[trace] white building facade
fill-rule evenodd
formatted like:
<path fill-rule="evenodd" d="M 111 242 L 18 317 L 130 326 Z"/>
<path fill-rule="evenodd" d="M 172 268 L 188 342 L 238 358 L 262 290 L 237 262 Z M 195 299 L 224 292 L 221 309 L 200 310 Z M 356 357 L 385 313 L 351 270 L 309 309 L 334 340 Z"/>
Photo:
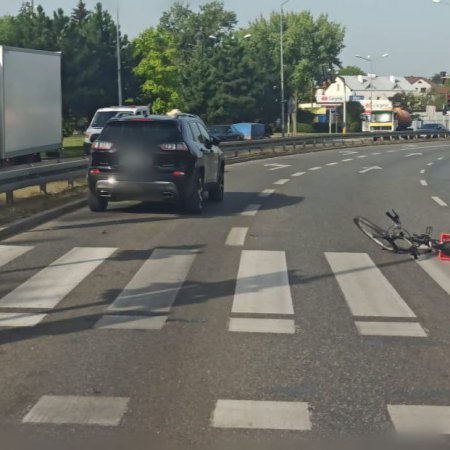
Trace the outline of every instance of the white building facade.
<path fill-rule="evenodd" d="M 411 85 L 405 77 L 387 76 L 367 76 L 360 75 L 356 76 L 338 76 L 335 81 L 325 90 L 319 89 L 317 93 L 317 98 L 320 103 L 330 102 L 330 103 L 356 100 L 387 101 L 396 94 L 401 93 L 417 93 L 416 89 Z"/>

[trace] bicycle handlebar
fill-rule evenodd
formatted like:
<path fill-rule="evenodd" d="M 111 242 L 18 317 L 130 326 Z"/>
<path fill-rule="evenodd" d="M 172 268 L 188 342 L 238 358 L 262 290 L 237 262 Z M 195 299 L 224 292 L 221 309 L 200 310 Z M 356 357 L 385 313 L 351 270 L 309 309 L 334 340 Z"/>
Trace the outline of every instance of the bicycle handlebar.
<path fill-rule="evenodd" d="M 389 217 L 394 223 L 399 224 L 399 215 L 394 211 L 396 210 L 392 210 L 392 215 L 388 210 L 386 213 L 387 217 Z"/>

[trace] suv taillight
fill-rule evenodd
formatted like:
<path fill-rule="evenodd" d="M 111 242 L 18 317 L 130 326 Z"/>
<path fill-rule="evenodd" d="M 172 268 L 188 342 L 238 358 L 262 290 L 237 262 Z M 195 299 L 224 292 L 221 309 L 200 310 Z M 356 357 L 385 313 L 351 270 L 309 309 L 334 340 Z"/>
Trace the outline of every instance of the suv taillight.
<path fill-rule="evenodd" d="M 166 143 L 162 144 L 159 146 L 161 150 L 166 151 L 189 151 L 189 150 L 187 146 L 184 142 L 179 142 L 181 143 Z"/>
<path fill-rule="evenodd" d="M 113 143 L 104 141 L 96 141 L 92 144 L 91 149 L 93 151 L 110 151 L 113 147 Z"/>

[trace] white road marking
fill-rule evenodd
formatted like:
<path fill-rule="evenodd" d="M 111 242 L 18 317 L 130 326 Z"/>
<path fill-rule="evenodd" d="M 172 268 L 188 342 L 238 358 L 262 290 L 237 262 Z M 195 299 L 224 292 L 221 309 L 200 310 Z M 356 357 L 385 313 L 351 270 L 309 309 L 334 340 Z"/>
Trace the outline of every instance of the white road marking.
<path fill-rule="evenodd" d="M 321 169 L 323 167 L 319 166 L 314 167 L 307 169 L 311 171 L 316 171 Z"/>
<path fill-rule="evenodd" d="M 53 308 L 81 282 L 85 278 L 117 250 L 116 248 L 107 248 L 75 247 L 63 256 L 55 261 L 5 296 L 0 301 L 0 307 L 7 308 L 42 308 L 49 309 Z"/>
<path fill-rule="evenodd" d="M 74 424 L 79 425 L 118 426 L 122 418 L 126 411 L 129 398 L 113 397 L 95 397 L 73 396 L 43 396 L 25 417 L 21 422 L 26 423 Z"/>
<path fill-rule="evenodd" d="M 420 171 L 420 174 L 424 174 L 426 171 L 427 170 L 423 169 Z"/>
<path fill-rule="evenodd" d="M 444 159 L 444 157 L 441 157 L 437 158 L 438 161 L 440 161 Z"/>
<path fill-rule="evenodd" d="M 408 158 L 414 156 L 421 156 L 424 154 L 422 153 L 413 153 L 406 155 L 403 157 Z"/>
<path fill-rule="evenodd" d="M 163 328 L 167 320 L 167 316 L 163 315 L 149 316 L 137 316 L 115 315 L 105 315 L 95 324 L 95 328 L 102 329 L 118 329 L 122 330 L 126 329 L 131 330 L 159 330 Z"/>
<path fill-rule="evenodd" d="M 139 311 L 151 313 L 168 313 L 176 297 L 188 275 L 191 267 L 198 253 L 198 249 L 167 249 L 161 248 L 153 251 L 152 255 L 142 266 L 122 292 L 108 309 L 110 311 Z"/>
<path fill-rule="evenodd" d="M 297 172 L 291 175 L 293 177 L 299 177 L 305 174 L 305 172 Z"/>
<path fill-rule="evenodd" d="M 293 320 L 287 319 L 268 319 L 246 318 L 231 318 L 229 325 L 229 332 L 241 332 L 287 334 L 295 334 L 295 324 Z"/>
<path fill-rule="evenodd" d="M 446 202 L 443 201 L 440 197 L 434 196 L 431 198 L 440 206 L 444 207 L 448 206 Z"/>
<path fill-rule="evenodd" d="M 357 322 L 355 324 L 358 330 L 359 334 L 370 336 L 386 336 L 409 337 L 427 337 L 427 334 L 420 324 L 416 323 L 387 322 Z"/>
<path fill-rule="evenodd" d="M 360 174 L 364 174 L 374 170 L 382 170 L 382 168 L 378 166 L 374 166 L 370 167 L 365 167 L 361 170 L 359 172 Z"/>
<path fill-rule="evenodd" d="M 352 154 L 356 154 L 359 152 L 348 150 L 342 150 L 338 152 L 340 153 L 344 156 Z"/>
<path fill-rule="evenodd" d="M 212 426 L 218 428 L 259 429 L 288 430 L 307 431 L 311 429 L 311 423 L 308 403 L 300 402 L 253 401 L 245 400 L 218 400 L 212 418 Z"/>
<path fill-rule="evenodd" d="M 243 246 L 248 232 L 248 228 L 246 227 L 233 227 L 230 231 L 226 240 L 225 245 L 230 246 Z"/>
<path fill-rule="evenodd" d="M 420 184 L 423 186 L 428 186 L 428 185 L 427 181 L 422 179 L 421 181 L 420 179 Z"/>
<path fill-rule="evenodd" d="M 33 247 L 22 246 L 6 245 L 0 245 L 0 267 L 10 262 L 16 258 L 30 251 Z"/>
<path fill-rule="evenodd" d="M 275 191 L 275 189 L 266 189 L 262 191 L 261 191 L 259 195 L 258 196 L 262 198 L 264 198 L 268 197 L 274 193 Z"/>
<path fill-rule="evenodd" d="M 265 167 L 273 167 L 268 171 L 273 171 L 278 170 L 289 167 L 292 167 L 292 165 L 289 165 L 274 163 L 270 164 L 264 164 Z"/>
<path fill-rule="evenodd" d="M 256 216 L 256 215 L 258 211 L 261 207 L 263 205 L 259 204 L 249 204 L 241 214 L 243 216 Z"/>
<path fill-rule="evenodd" d="M 427 166 L 431 166 L 435 163 L 431 162 L 427 164 Z"/>
<path fill-rule="evenodd" d="M 396 150 L 388 150 L 387 153 L 392 153 L 396 152 Z"/>
<path fill-rule="evenodd" d="M 39 323 L 45 318 L 46 314 L 20 313 L 0 313 L 0 327 L 34 327 Z"/>
<path fill-rule="evenodd" d="M 450 296 L 450 265 L 446 262 L 442 262 L 436 257 L 431 258 L 416 261 L 419 265 L 440 287 Z"/>
<path fill-rule="evenodd" d="M 273 183 L 276 185 L 283 185 L 289 182 L 291 180 L 289 179 L 281 179 Z"/>
<path fill-rule="evenodd" d="M 347 162 L 355 160 L 352 158 L 347 158 L 349 159 L 345 159 L 341 160 L 343 162 Z"/>
<path fill-rule="evenodd" d="M 280 251 L 259 251 L 247 250 L 242 252 L 235 290 L 232 312 L 237 313 L 278 314 L 283 314 L 290 315 L 294 314 L 293 305 L 289 283 L 285 253 Z"/>
<path fill-rule="evenodd" d="M 353 316 L 362 317 L 393 317 L 412 318 L 416 317 L 414 313 L 404 301 L 368 255 L 364 253 L 324 253 L 335 276 L 351 312 Z"/>
<path fill-rule="evenodd" d="M 364 158 L 367 158 L 369 156 L 367 155 L 361 155 L 359 156 L 356 157 L 362 159 Z"/>
<path fill-rule="evenodd" d="M 440 434 L 445 435 L 450 434 L 450 406 L 416 405 L 388 405 L 388 412 L 395 428 L 398 433 L 405 434 Z"/>
<path fill-rule="evenodd" d="M 337 162 L 334 162 L 326 164 L 326 166 L 334 166 L 340 164 Z"/>
<path fill-rule="evenodd" d="M 381 153 L 379 152 L 374 152 L 370 154 L 376 156 L 378 155 L 381 155 Z"/>

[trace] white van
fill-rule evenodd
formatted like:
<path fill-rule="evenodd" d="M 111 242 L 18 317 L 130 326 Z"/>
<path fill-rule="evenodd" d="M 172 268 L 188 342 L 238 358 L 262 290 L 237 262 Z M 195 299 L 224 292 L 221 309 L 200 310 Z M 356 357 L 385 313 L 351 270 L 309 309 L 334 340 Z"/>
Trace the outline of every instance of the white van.
<path fill-rule="evenodd" d="M 84 154 L 89 156 L 92 143 L 97 139 L 106 123 L 113 117 L 117 117 L 121 115 L 146 116 L 150 114 L 149 108 L 146 106 L 110 106 L 112 107 L 99 108 L 96 112 L 88 128 L 84 134 Z"/>

